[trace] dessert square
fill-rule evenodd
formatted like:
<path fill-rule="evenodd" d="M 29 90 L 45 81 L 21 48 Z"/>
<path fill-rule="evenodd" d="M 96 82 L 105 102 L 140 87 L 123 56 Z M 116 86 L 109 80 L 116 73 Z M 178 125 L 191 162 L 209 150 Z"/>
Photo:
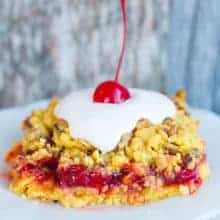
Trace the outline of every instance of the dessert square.
<path fill-rule="evenodd" d="M 198 126 L 198 121 L 192 118 L 187 109 L 185 98 L 185 92 L 181 90 L 171 99 L 176 108 L 176 115 L 172 117 L 167 117 L 160 123 L 153 123 L 147 118 L 140 118 L 132 130 L 121 134 L 121 138 L 114 149 L 105 152 L 88 141 L 73 135 L 70 130 L 68 121 L 56 115 L 55 110 L 60 100 L 53 99 L 47 108 L 33 111 L 31 115 L 24 120 L 22 127 L 24 134 L 23 138 L 6 153 L 5 158 L 10 168 L 9 172 L 10 180 L 9 188 L 18 195 L 32 199 L 44 201 L 57 202 L 68 207 L 82 207 L 94 205 L 138 205 L 174 196 L 189 195 L 198 191 L 203 182 L 209 175 L 209 169 L 206 158 L 205 145 L 197 130 Z M 112 130 L 106 130 L 107 135 Z"/>

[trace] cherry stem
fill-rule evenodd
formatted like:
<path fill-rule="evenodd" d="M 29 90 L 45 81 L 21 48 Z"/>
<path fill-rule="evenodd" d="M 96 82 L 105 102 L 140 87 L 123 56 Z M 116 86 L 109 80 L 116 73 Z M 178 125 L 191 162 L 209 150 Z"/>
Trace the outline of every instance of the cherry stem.
<path fill-rule="evenodd" d="M 119 75 L 121 69 L 122 63 L 124 56 L 126 44 L 127 36 L 127 26 L 126 9 L 126 0 L 120 0 L 121 6 L 122 15 L 123 23 L 123 35 L 122 46 L 119 60 L 115 75 L 115 79 L 113 80 L 118 81 Z"/>

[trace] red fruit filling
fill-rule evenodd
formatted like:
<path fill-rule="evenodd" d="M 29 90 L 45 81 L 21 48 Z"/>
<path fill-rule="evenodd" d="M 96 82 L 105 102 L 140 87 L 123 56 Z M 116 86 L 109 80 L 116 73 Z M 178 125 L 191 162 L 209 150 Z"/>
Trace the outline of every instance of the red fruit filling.
<path fill-rule="evenodd" d="M 89 187 L 98 189 L 100 192 L 106 185 L 110 189 L 115 186 L 118 186 L 122 184 L 127 184 L 131 189 L 133 184 L 141 186 L 144 186 L 145 179 L 147 179 L 147 176 L 156 176 L 161 178 L 166 186 L 170 185 L 179 184 L 193 184 L 199 187 L 201 184 L 201 179 L 199 176 L 197 169 L 190 169 L 184 168 L 179 172 L 175 174 L 169 175 L 165 172 L 161 173 L 157 173 L 156 170 L 149 170 L 143 175 L 139 175 L 132 170 L 132 166 L 126 165 L 118 172 L 114 172 L 110 174 L 104 174 L 97 170 L 91 170 L 83 165 L 72 165 L 67 167 L 57 168 L 57 161 L 54 159 L 47 160 L 41 160 L 36 164 L 28 163 L 22 167 L 19 171 L 26 174 L 33 175 L 36 179 L 36 180 L 41 182 L 49 179 L 53 179 L 53 181 L 61 187 L 75 187 L 79 186 L 84 187 Z"/>
<path fill-rule="evenodd" d="M 30 174 L 34 176 L 36 179 L 36 180 L 41 182 L 46 180 L 50 178 L 51 176 L 52 178 L 52 174 L 51 171 L 44 169 L 39 165 L 34 164 L 30 163 L 26 164 L 26 165 L 22 167 L 21 172 L 24 173 Z"/>
<path fill-rule="evenodd" d="M 33 175 L 36 179 L 36 180 L 41 182 L 46 180 L 55 176 L 58 163 L 59 162 L 55 159 L 53 158 L 47 158 L 40 160 L 36 162 L 36 164 L 31 163 L 27 163 L 21 168 L 18 170 L 22 173 L 25 173 Z"/>
<path fill-rule="evenodd" d="M 70 187 L 79 186 L 96 188 L 100 190 L 105 186 L 107 185 L 111 187 L 120 184 L 123 174 L 121 173 L 113 173 L 110 175 L 103 175 L 101 172 L 89 170 L 88 168 L 82 165 L 72 165 L 72 166 L 65 168 L 60 168 L 57 172 L 57 178 L 58 184 L 62 187 Z"/>
<path fill-rule="evenodd" d="M 163 178 L 165 185 L 180 184 L 186 184 L 194 180 L 197 180 L 199 178 L 199 174 L 197 170 L 198 169 L 192 169 L 182 168 L 181 171 L 175 174 L 169 175 L 165 172 L 162 173 Z"/>
<path fill-rule="evenodd" d="M 175 181 L 178 183 L 184 183 L 197 178 L 198 174 L 197 170 L 193 169 L 183 169 L 178 173 L 177 174 L 175 178 Z"/>

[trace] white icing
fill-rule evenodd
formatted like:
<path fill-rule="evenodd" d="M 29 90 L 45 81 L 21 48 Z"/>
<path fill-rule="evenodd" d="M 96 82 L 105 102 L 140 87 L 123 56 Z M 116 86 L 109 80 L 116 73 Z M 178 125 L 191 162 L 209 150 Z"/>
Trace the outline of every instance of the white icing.
<path fill-rule="evenodd" d="M 124 133 L 129 132 L 135 127 L 137 121 L 141 118 L 146 118 L 154 123 L 158 123 L 162 122 L 164 118 L 174 116 L 176 113 L 176 109 L 172 101 L 168 98 L 160 93 L 156 92 L 137 89 L 130 89 L 131 98 L 125 102 L 120 104 L 116 104 L 94 103 L 92 97 L 94 89 L 84 89 L 72 93 L 62 100 L 55 109 L 55 113 L 58 117 L 67 121 L 70 129 L 71 135 L 76 138 L 80 138 L 90 142 L 92 144 L 98 148 L 103 152 L 109 151 L 115 148 L 121 137 Z"/>

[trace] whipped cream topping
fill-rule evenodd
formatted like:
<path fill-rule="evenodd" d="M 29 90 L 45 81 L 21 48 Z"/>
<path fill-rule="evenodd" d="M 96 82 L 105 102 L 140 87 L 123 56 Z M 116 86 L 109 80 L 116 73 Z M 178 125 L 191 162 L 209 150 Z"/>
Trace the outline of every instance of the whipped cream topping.
<path fill-rule="evenodd" d="M 127 132 L 130 132 L 135 126 L 137 121 L 142 118 L 147 118 L 153 123 L 160 123 L 167 117 L 173 117 L 176 113 L 176 108 L 172 101 L 168 97 L 157 92 L 135 89 L 129 89 L 132 97 L 124 103 L 118 104 L 94 103 L 92 97 L 93 89 L 84 89 L 73 92 L 63 99 L 58 105 L 55 110 L 56 116 L 67 121 L 69 126 L 70 131 L 73 138 L 80 138 L 89 142 L 103 152 L 107 152 L 113 150 L 120 140 L 121 136 Z"/>

